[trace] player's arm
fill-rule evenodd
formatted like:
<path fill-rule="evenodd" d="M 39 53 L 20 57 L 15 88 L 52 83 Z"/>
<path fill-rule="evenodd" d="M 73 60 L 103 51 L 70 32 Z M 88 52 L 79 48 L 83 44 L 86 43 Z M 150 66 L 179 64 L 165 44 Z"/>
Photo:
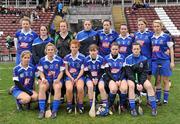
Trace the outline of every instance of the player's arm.
<path fill-rule="evenodd" d="M 138 83 L 143 85 L 146 80 L 147 80 L 148 70 L 148 65 L 147 61 L 143 61 L 142 64 L 143 62 L 143 68 L 140 67 L 142 65 L 139 65 L 139 71 L 140 71 L 139 74 L 140 72 L 139 78 L 139 82 Z"/>
<path fill-rule="evenodd" d="M 67 76 L 71 79 L 73 79 L 73 78 L 68 70 L 69 69 L 68 64 L 69 63 L 65 63 L 65 72 Z"/>
<path fill-rule="evenodd" d="M 135 81 L 134 74 L 133 70 L 131 66 L 125 66 L 125 72 L 126 76 L 128 79 L 129 80 L 133 81 L 134 82 Z"/>
<path fill-rule="evenodd" d="M 170 57 L 171 61 L 170 65 L 171 69 L 173 69 L 175 65 L 174 62 L 174 55 L 173 42 L 168 42 L 167 44 L 169 48 L 170 52 Z"/>
<path fill-rule="evenodd" d="M 14 39 L 14 45 L 16 50 L 17 50 L 17 46 L 18 40 L 16 36 Z"/>
<path fill-rule="evenodd" d="M 56 80 L 59 82 L 62 78 L 64 73 L 65 67 L 61 66 L 63 67 L 60 67 L 60 72 Z"/>
<path fill-rule="evenodd" d="M 121 72 L 119 76 L 119 80 L 121 81 L 125 78 L 126 72 L 125 71 L 125 67 L 122 67 Z"/>
<path fill-rule="evenodd" d="M 105 69 L 106 73 L 111 80 L 115 81 L 115 80 L 111 72 L 111 71 L 110 67 L 106 67 Z"/>
<path fill-rule="evenodd" d="M 104 75 L 105 70 L 102 68 L 101 68 L 99 73 L 98 76 L 98 83 L 102 77 L 103 73 Z"/>
<path fill-rule="evenodd" d="M 38 61 L 39 59 L 40 61 L 40 58 L 37 53 L 39 51 L 35 49 L 37 48 L 34 46 L 32 46 L 32 55 L 33 59 L 37 65 Z"/>

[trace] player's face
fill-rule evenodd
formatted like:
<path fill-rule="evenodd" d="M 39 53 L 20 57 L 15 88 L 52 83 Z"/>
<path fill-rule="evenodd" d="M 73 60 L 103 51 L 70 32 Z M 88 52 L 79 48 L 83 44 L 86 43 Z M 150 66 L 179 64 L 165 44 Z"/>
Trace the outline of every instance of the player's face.
<path fill-rule="evenodd" d="M 30 58 L 31 57 L 30 54 L 25 54 L 27 55 L 24 55 L 21 59 L 23 65 L 27 66 L 29 64 Z"/>
<path fill-rule="evenodd" d="M 79 48 L 79 46 L 75 44 L 71 44 L 70 49 L 73 54 L 76 54 L 78 52 Z"/>
<path fill-rule="evenodd" d="M 89 53 L 91 57 L 95 59 L 97 57 L 98 51 L 99 50 L 90 50 Z"/>
<path fill-rule="evenodd" d="M 25 30 L 29 30 L 30 29 L 30 25 L 29 21 L 22 21 L 22 28 Z"/>
<path fill-rule="evenodd" d="M 111 49 L 111 54 L 116 55 L 119 53 L 119 47 L 117 46 L 112 46 Z"/>
<path fill-rule="evenodd" d="M 92 25 L 90 21 L 85 21 L 84 24 L 84 30 L 86 31 L 90 31 L 92 29 Z"/>
<path fill-rule="evenodd" d="M 106 33 L 109 33 L 111 27 L 110 22 L 106 21 L 103 23 L 103 28 Z"/>
<path fill-rule="evenodd" d="M 61 22 L 63 23 L 60 23 L 60 32 L 64 33 L 67 32 L 67 28 L 68 30 L 67 25 L 65 22 Z"/>
<path fill-rule="evenodd" d="M 142 21 L 138 21 L 138 29 L 139 31 L 144 32 L 146 27 L 146 24 Z"/>
<path fill-rule="evenodd" d="M 153 28 L 155 33 L 160 33 L 162 30 L 162 28 L 160 24 L 158 23 L 153 23 Z"/>
<path fill-rule="evenodd" d="M 127 26 L 123 25 L 120 27 L 120 34 L 123 36 L 125 36 L 128 32 Z"/>
<path fill-rule="evenodd" d="M 40 29 L 40 35 L 43 36 L 47 36 L 47 31 L 46 27 L 42 26 Z"/>
<path fill-rule="evenodd" d="M 52 46 L 48 46 L 46 49 L 47 56 L 49 57 L 53 57 L 55 53 L 55 48 Z"/>
<path fill-rule="evenodd" d="M 141 50 L 140 45 L 133 45 L 132 47 L 132 51 L 134 56 L 139 56 Z"/>

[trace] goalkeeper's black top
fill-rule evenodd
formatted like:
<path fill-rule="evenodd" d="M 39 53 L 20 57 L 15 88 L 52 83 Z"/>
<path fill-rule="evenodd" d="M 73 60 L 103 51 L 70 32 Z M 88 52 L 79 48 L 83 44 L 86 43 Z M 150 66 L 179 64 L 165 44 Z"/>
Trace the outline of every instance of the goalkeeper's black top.
<path fill-rule="evenodd" d="M 145 56 L 141 55 L 140 55 L 137 57 L 132 54 L 130 55 L 127 57 L 126 57 L 125 61 L 125 65 L 126 75 L 127 79 L 132 81 L 135 82 L 135 76 L 136 72 L 138 76 L 138 82 L 136 82 L 143 85 L 146 80 L 147 80 L 148 68 L 147 58 Z"/>

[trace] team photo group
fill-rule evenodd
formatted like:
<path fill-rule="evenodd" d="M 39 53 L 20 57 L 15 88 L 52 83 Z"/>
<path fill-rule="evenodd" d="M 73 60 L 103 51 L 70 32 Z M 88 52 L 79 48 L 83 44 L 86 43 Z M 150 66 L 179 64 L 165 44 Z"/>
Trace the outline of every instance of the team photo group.
<path fill-rule="evenodd" d="M 168 99 L 170 87 L 170 80 L 169 78 L 172 74 L 172 70 L 175 66 L 174 61 L 174 51 L 173 46 L 174 44 L 170 35 L 164 32 L 163 23 L 159 20 L 154 20 L 152 23 L 153 31 L 148 31 L 147 22 L 144 18 L 138 18 L 137 23 L 137 31 L 132 33 L 128 31 L 128 27 L 125 23 L 120 25 L 118 33 L 112 29 L 112 24 L 111 20 L 102 20 L 102 29 L 95 31 L 91 20 L 85 20 L 83 23 L 83 30 L 76 33 L 76 34 L 69 31 L 68 23 L 66 20 L 62 20 L 59 25 L 59 31 L 51 38 L 47 27 L 42 25 L 39 29 L 40 33 L 39 35 L 31 29 L 31 21 L 27 18 L 22 18 L 21 21 L 22 28 L 16 32 L 14 40 L 14 45 L 16 49 L 16 65 L 13 70 L 13 79 L 14 85 L 11 89 L 11 92 L 16 101 L 16 105 L 18 110 L 30 109 L 32 103 L 37 102 L 39 110 L 38 118 L 41 119 L 45 117 L 56 118 L 58 111 L 61 111 L 61 105 L 66 103 L 66 109 L 67 113 L 78 113 L 83 114 L 85 111 L 89 111 L 89 116 L 94 117 L 97 115 L 102 116 L 106 116 L 116 111 L 123 112 L 129 111 L 132 116 L 142 115 L 143 111 L 140 105 L 142 100 L 141 99 L 142 94 L 146 94 L 147 98 L 146 99 L 147 105 L 151 110 L 151 116 L 157 116 L 157 106 L 168 104 Z M 83 104 L 85 100 L 86 94 L 90 102 L 86 105 Z M 88 110 L 85 110 L 84 106 L 88 106 Z"/>

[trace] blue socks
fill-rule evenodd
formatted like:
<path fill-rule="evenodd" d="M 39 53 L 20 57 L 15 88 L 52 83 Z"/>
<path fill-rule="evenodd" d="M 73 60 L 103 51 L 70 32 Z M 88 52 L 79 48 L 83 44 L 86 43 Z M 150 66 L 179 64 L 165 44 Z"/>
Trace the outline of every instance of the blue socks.
<path fill-rule="evenodd" d="M 169 91 L 164 90 L 164 103 L 165 101 L 168 102 Z"/>
<path fill-rule="evenodd" d="M 117 95 L 110 92 L 109 95 L 109 106 L 110 108 L 113 104 L 116 96 Z"/>
<path fill-rule="evenodd" d="M 130 108 L 131 110 L 135 109 L 135 99 L 129 99 Z"/>
<path fill-rule="evenodd" d="M 124 106 L 126 104 L 127 94 L 119 93 L 120 102 L 120 106 Z"/>
<path fill-rule="evenodd" d="M 46 100 L 45 99 L 41 99 L 40 101 L 39 99 L 39 107 L 40 111 L 46 112 L 45 111 L 46 103 Z"/>
<path fill-rule="evenodd" d="M 90 108 L 92 105 L 93 99 L 89 99 L 90 104 Z"/>
<path fill-rule="evenodd" d="M 156 98 L 159 102 L 161 99 L 161 87 L 160 89 L 156 89 Z"/>
<path fill-rule="evenodd" d="M 57 112 L 60 105 L 60 100 L 54 100 L 52 104 L 52 110 L 53 112 Z"/>
<path fill-rule="evenodd" d="M 152 109 L 156 109 L 156 101 L 155 96 L 148 96 L 148 101 L 150 102 L 151 106 Z"/>

